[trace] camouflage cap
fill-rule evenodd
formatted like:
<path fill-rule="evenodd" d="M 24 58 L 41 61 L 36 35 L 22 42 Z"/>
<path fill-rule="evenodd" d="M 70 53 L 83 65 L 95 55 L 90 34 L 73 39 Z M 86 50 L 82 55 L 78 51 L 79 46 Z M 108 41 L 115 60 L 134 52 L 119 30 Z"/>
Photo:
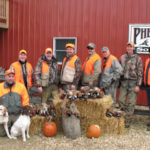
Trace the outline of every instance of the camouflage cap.
<path fill-rule="evenodd" d="M 88 49 L 95 49 L 95 47 L 96 47 L 94 43 L 89 43 L 87 46 Z"/>
<path fill-rule="evenodd" d="M 109 48 L 105 46 L 104 47 L 103 46 L 101 50 L 103 51 L 101 52 L 105 52 L 109 50 Z"/>

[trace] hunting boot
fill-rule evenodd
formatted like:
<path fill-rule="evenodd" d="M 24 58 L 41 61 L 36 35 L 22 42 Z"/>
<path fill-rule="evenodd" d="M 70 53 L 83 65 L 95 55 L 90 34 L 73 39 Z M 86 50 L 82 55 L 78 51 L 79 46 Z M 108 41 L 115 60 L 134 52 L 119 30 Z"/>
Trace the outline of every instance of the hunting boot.
<path fill-rule="evenodd" d="M 129 128 L 131 124 L 132 120 L 132 114 L 131 116 L 130 112 L 126 112 L 125 117 L 125 128 Z"/>
<path fill-rule="evenodd" d="M 148 123 L 147 124 L 147 131 L 150 131 L 150 122 Z"/>
<path fill-rule="evenodd" d="M 125 120 L 125 128 L 130 128 L 131 122 L 129 120 Z"/>

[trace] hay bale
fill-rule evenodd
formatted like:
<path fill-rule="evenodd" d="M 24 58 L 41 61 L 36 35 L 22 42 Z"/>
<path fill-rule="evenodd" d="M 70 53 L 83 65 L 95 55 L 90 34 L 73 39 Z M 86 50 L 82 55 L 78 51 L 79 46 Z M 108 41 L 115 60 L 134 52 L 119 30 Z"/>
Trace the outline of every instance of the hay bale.
<path fill-rule="evenodd" d="M 106 96 L 106 94 L 103 98 L 99 99 L 88 99 L 87 101 L 81 100 L 79 100 L 75 101 L 75 105 L 76 104 L 79 111 L 80 111 L 81 125 L 82 132 L 86 132 L 90 124 L 96 124 L 100 126 L 101 128 L 102 133 L 106 133 L 121 134 L 124 132 L 124 119 L 123 117 L 119 118 L 111 117 L 112 118 L 106 117 L 106 111 L 112 106 L 113 102 L 112 98 L 110 96 Z M 58 128 L 58 131 L 62 131 L 61 113 L 61 109 L 60 107 L 62 103 L 62 100 L 58 99 L 55 99 L 53 102 L 56 108 L 56 116 L 55 120 Z M 69 101 L 68 104 L 69 106 Z"/>
<path fill-rule="evenodd" d="M 38 134 L 41 133 L 45 122 L 49 121 L 53 118 L 50 116 L 46 117 L 42 116 L 35 115 L 37 116 L 32 117 L 31 120 L 30 131 L 30 135 Z"/>

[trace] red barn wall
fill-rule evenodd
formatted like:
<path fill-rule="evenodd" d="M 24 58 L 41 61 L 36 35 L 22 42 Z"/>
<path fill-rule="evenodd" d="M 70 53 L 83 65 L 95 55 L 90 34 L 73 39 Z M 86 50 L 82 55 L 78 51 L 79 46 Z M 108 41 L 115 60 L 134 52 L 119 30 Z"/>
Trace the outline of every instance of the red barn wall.
<path fill-rule="evenodd" d="M 10 0 L 9 7 L 10 7 L 9 16 L 9 30 L 0 30 L 0 67 L 8 68 L 10 64 L 18 59 L 18 50 L 25 48 L 28 52 L 28 59 L 34 67 L 38 58 L 44 51 L 45 47 L 53 47 L 53 37 L 77 37 L 77 53 L 83 62 L 87 54 L 86 45 L 90 42 L 95 42 L 97 51 L 101 55 L 100 50 L 103 45 L 108 46 L 113 54 L 119 58 L 125 52 L 126 48 L 126 44 L 128 40 L 128 36 L 129 24 L 140 23 L 150 23 L 150 0 Z M 146 96 L 144 91 L 141 91 L 139 95 L 137 103 L 140 104 L 146 104 Z M 148 55 L 140 55 L 144 63 Z"/>

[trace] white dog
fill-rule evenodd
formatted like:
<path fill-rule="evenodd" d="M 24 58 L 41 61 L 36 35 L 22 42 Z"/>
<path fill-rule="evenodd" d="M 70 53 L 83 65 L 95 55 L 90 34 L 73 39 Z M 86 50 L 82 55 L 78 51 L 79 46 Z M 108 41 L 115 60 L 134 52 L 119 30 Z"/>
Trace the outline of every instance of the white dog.
<path fill-rule="evenodd" d="M 8 128 L 8 122 L 9 118 L 7 110 L 5 106 L 1 105 L 0 106 L 0 124 L 4 124 L 4 128 L 8 137 L 11 139 L 12 138 L 9 133 Z"/>
<path fill-rule="evenodd" d="M 13 139 L 17 139 L 17 136 L 23 135 L 22 136 L 24 143 L 26 140 L 26 136 L 25 132 L 27 132 L 27 138 L 30 138 L 29 134 L 30 120 L 30 116 L 32 112 L 31 111 L 31 107 L 29 106 L 24 106 L 22 110 L 22 112 L 18 119 L 16 120 L 11 128 L 11 136 Z"/>

